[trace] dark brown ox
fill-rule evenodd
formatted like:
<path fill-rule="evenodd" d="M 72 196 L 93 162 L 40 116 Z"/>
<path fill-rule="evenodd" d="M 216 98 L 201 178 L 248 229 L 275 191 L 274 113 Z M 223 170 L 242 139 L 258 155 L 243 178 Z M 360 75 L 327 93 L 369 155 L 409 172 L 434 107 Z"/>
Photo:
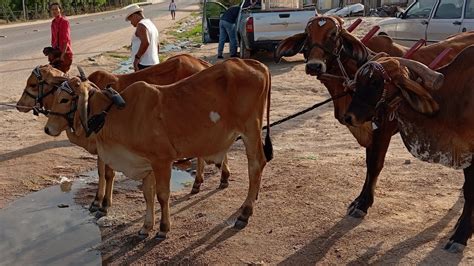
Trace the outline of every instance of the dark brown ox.
<path fill-rule="evenodd" d="M 344 84 L 348 79 L 353 77 L 358 67 L 362 65 L 376 54 L 364 46 L 358 39 L 343 28 L 343 21 L 338 17 L 319 16 L 311 19 L 308 23 L 305 33 L 297 34 L 282 41 L 279 45 L 276 52 L 277 57 L 296 55 L 300 50 L 304 53 L 306 61 L 306 70 L 307 74 L 316 76 L 327 88 L 333 100 L 335 116 L 341 124 L 345 124 L 361 146 L 366 147 L 366 161 L 367 169 L 366 178 L 361 193 L 350 205 L 348 209 L 348 214 L 355 217 L 362 217 L 366 215 L 368 208 L 372 206 L 374 199 L 374 193 L 378 177 L 383 167 L 386 153 L 392 136 L 397 132 L 397 124 L 393 121 L 387 121 L 374 130 L 370 121 L 356 127 L 348 125 L 344 121 L 344 115 L 352 98 L 346 91 Z M 465 47 L 474 43 L 474 33 L 464 33 L 438 43 L 424 47 L 413 55 L 413 59 L 428 64 L 447 47 L 454 48 L 439 64 L 446 64 Z M 338 62 L 338 58 L 341 63 L 348 77 L 344 77 Z M 393 52 L 393 49 L 389 49 L 385 45 L 386 52 Z"/>
<path fill-rule="evenodd" d="M 445 248 L 452 252 L 462 251 L 472 234 L 474 199 L 474 167 L 473 163 L 474 143 L 474 59 L 474 46 L 470 46 L 464 50 L 448 65 L 440 69 L 438 73 L 415 61 L 397 58 L 380 58 L 361 67 L 356 74 L 353 99 L 346 115 L 347 121 L 356 126 L 373 120 L 380 121 L 386 121 L 392 118 L 398 125 L 402 139 L 406 147 L 412 155 L 424 161 L 441 164 L 458 169 L 463 169 L 465 179 L 463 191 L 465 201 L 463 211 L 455 230 Z"/>
<path fill-rule="evenodd" d="M 120 91 L 124 90 L 127 86 L 137 81 L 142 80 L 154 84 L 164 85 L 173 83 L 196 73 L 211 66 L 209 63 L 194 57 L 186 54 L 182 54 L 170 58 L 162 63 L 140 71 L 127 74 L 117 75 L 101 70 L 91 73 L 88 78 L 92 82 L 102 89 L 111 84 L 115 90 Z M 64 73 L 48 65 L 36 68 L 27 80 L 26 86 L 20 99 L 17 104 L 19 112 L 29 112 L 35 105 L 40 104 L 47 109 L 51 109 L 54 97 L 53 94 L 61 83 L 68 80 Z M 101 216 L 107 213 L 107 209 L 112 205 L 113 183 L 115 175 L 113 169 L 102 161 L 99 155 L 97 163 L 99 179 L 98 191 L 95 198 L 90 207 L 90 211 L 94 212 L 98 211 L 96 215 Z M 66 131 L 68 137 L 71 142 L 84 148 L 92 154 L 97 154 L 97 148 L 95 143 L 83 135 L 79 135 L 68 129 Z M 205 163 L 200 159 L 198 159 L 198 169 L 192 191 L 193 194 L 199 192 L 200 186 L 203 182 L 203 170 Z M 228 186 L 228 178 L 230 174 L 226 157 L 222 164 L 222 175 L 220 188 L 224 188 Z"/>
<path fill-rule="evenodd" d="M 161 208 L 161 220 L 158 238 L 164 238 L 170 229 L 169 211 L 170 179 L 172 162 L 178 158 L 201 157 L 214 162 L 220 163 L 237 137 L 241 136 L 246 149 L 248 162 L 249 188 L 247 196 L 242 206 L 242 211 L 235 224 L 238 229 L 246 226 L 251 215 L 259 192 L 262 171 L 265 165 L 272 157 L 272 147 L 269 133 L 267 129 L 264 146 L 261 139 L 263 118 L 266 109 L 268 127 L 270 104 L 271 80 L 268 68 L 260 62 L 253 60 L 230 59 L 173 84 L 165 86 L 151 85 L 145 82 L 135 82 L 120 93 L 127 104 L 123 110 L 115 110 L 105 91 L 96 90 L 90 82 L 81 82 L 76 78 L 68 82 L 72 88 L 62 88 L 56 95 L 51 109 L 56 115 L 49 115 L 45 130 L 47 134 L 57 136 L 69 126 L 62 114 L 75 111 L 74 122 L 77 129 L 88 131 L 88 119 L 109 109 L 105 124 L 101 130 L 94 129 L 97 133 L 92 135 L 96 140 L 98 153 L 104 161 L 115 169 L 125 173 L 128 177 L 143 180 L 147 208 L 144 225 L 139 234 L 147 234 L 154 226 L 154 206 L 153 193 L 155 189 Z"/>

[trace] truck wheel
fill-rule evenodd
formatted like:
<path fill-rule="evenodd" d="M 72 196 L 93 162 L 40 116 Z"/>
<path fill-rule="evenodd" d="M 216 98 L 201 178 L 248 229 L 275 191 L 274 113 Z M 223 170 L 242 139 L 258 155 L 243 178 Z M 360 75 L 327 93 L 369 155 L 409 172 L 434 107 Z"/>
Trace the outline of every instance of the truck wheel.
<path fill-rule="evenodd" d="M 245 59 L 250 58 L 251 53 L 250 52 L 247 48 L 246 50 L 243 40 L 241 40 L 239 41 L 240 51 L 240 58 Z"/>

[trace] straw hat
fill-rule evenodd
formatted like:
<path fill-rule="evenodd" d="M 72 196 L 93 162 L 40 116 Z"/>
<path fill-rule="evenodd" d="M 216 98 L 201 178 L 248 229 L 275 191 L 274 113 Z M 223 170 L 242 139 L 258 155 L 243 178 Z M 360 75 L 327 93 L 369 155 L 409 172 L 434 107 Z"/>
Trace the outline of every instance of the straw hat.
<path fill-rule="evenodd" d="M 128 18 L 133 14 L 139 12 L 143 12 L 143 8 L 140 7 L 136 4 L 132 4 L 125 8 L 126 12 L 126 16 L 125 21 L 126 21 L 130 20 Z"/>

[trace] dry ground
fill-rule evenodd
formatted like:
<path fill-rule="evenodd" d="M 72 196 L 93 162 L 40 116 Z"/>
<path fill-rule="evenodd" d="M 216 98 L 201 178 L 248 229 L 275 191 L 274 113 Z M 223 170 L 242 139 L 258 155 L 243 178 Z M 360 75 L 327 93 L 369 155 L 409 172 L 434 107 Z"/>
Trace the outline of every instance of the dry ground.
<path fill-rule="evenodd" d="M 329 104 L 276 127 L 272 131 L 275 157 L 265 168 L 258 202 L 248 226 L 240 231 L 231 228 L 232 222 L 247 193 L 248 182 L 246 160 L 242 143 L 238 142 L 230 149 L 229 160 L 232 173 L 229 189 L 217 190 L 219 179 L 218 172 L 208 167 L 205 182 L 199 195 L 188 195 L 188 189 L 172 195 L 172 228 L 167 240 L 160 243 L 152 238 L 141 240 L 136 235 L 141 225 L 145 207 L 141 192 L 127 180 L 117 180 L 113 204 L 109 215 L 119 221 L 118 225 L 102 228 L 103 244 L 99 247 L 105 263 L 124 264 L 156 263 L 209 264 L 282 264 L 291 265 L 316 264 L 473 264 L 473 243 L 461 254 L 450 254 L 442 250 L 460 214 L 463 202 L 461 189 L 463 178 L 461 172 L 416 160 L 407 153 L 398 135 L 393 138 L 376 193 L 375 203 L 364 220 L 345 216 L 346 207 L 359 193 L 365 177 L 365 154 L 347 130 L 334 119 L 332 105 Z M 7 152 L 0 155 L 1 173 L 0 204 L 55 182 L 55 175 L 72 175 L 94 166 L 93 157 L 74 147 L 70 147 L 66 139 L 53 139 L 42 135 L 41 128 L 44 118 L 31 122 L 31 117 L 20 116 L 16 111 L 1 109 L 0 145 L 7 147 Z M 278 64 L 273 63 L 268 55 L 261 54 L 257 57 L 268 65 L 272 73 L 272 92 L 271 121 L 277 120 L 327 98 L 328 92 L 319 82 L 305 74 L 302 58 L 296 57 Z M 208 45 L 188 52 L 215 63 L 216 45 Z M 80 193 L 78 200 L 84 203 L 90 203 L 94 191 L 92 187 Z M 25 131 L 24 124 L 27 118 L 29 128 Z M 103 63 L 112 66 L 114 62 Z"/>

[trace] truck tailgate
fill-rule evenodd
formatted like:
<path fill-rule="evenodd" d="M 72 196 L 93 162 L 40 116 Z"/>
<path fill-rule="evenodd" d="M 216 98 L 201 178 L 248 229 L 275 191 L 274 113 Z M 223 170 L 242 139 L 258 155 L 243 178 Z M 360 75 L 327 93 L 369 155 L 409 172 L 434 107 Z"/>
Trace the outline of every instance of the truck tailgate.
<path fill-rule="evenodd" d="M 273 11 L 261 12 L 252 14 L 254 26 L 254 40 L 257 41 L 280 40 L 298 33 L 303 33 L 309 19 L 315 15 L 315 10 L 306 10 Z"/>

